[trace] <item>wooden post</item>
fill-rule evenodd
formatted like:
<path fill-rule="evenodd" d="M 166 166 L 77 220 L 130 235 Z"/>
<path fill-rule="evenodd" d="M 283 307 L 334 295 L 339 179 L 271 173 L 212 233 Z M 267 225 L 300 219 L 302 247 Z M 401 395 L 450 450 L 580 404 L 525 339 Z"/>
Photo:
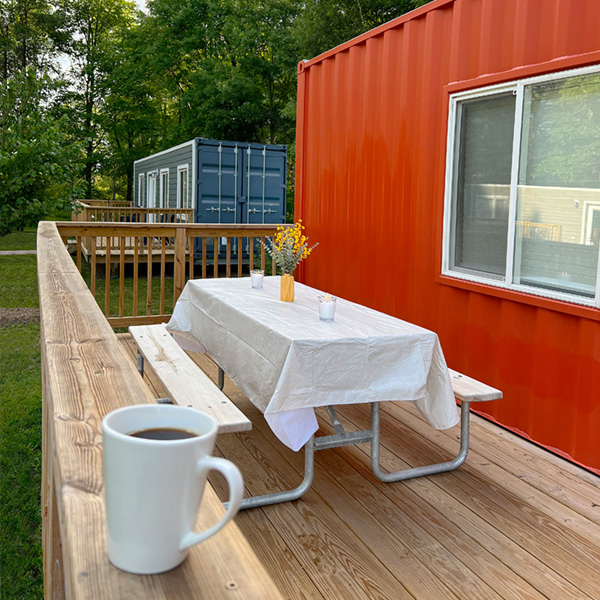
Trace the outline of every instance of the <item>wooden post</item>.
<path fill-rule="evenodd" d="M 227 278 L 231 277 L 231 237 L 228 236 L 226 239 L 226 276 Z"/>
<path fill-rule="evenodd" d="M 138 293 L 139 271 L 139 245 L 140 238 L 136 235 L 134 238 L 134 260 L 133 283 L 133 305 L 132 312 L 133 316 L 137 316 L 138 312 Z"/>
<path fill-rule="evenodd" d="M 76 240 L 77 256 L 77 267 L 79 272 L 81 273 L 82 263 L 82 240 L 81 236 L 77 236 Z"/>
<path fill-rule="evenodd" d="M 120 256 L 119 273 L 120 277 L 119 298 L 119 316 L 122 317 L 124 316 L 124 307 L 125 285 L 125 247 L 126 239 L 123 235 L 119 238 L 120 242 Z"/>
<path fill-rule="evenodd" d="M 105 316 L 108 317 L 110 316 L 110 289 L 111 267 L 112 238 L 108 236 L 104 239 L 106 239 L 106 247 L 105 270 Z"/>
<path fill-rule="evenodd" d="M 152 255 L 153 237 L 148 235 L 147 241 L 148 245 L 147 246 L 147 299 L 146 314 L 149 315 L 151 314 L 152 302 L 152 263 L 153 253 Z"/>
<path fill-rule="evenodd" d="M 185 259 L 186 245 L 186 228 L 182 227 L 178 227 L 176 230 L 175 239 L 175 250 L 174 273 L 174 303 L 177 302 L 185 284 L 185 273 L 186 263 Z"/>
<path fill-rule="evenodd" d="M 53 454 L 52 450 L 54 446 L 52 425 L 53 421 L 52 404 L 47 379 L 46 356 L 44 337 L 44 324 L 42 321 L 40 334 L 41 348 L 42 406 L 42 478 L 41 501 L 44 586 L 44 597 L 54 600 L 61 600 L 65 598 L 63 567 L 63 562 L 55 486 L 54 481 Z"/>
<path fill-rule="evenodd" d="M 161 240 L 161 259 L 160 282 L 160 307 L 159 311 L 161 315 L 165 313 L 165 290 L 166 268 L 166 244 L 167 238 L 163 236 Z"/>
<path fill-rule="evenodd" d="M 191 237 L 187 237 L 187 246 L 189 254 L 189 276 L 188 274 L 189 279 L 194 279 L 194 264 L 195 258 L 194 254 L 195 238 Z"/>
<path fill-rule="evenodd" d="M 92 294 L 95 298 L 96 286 L 96 266 L 97 238 L 92 236 L 91 241 L 90 249 L 91 253 L 91 276 L 90 289 Z"/>

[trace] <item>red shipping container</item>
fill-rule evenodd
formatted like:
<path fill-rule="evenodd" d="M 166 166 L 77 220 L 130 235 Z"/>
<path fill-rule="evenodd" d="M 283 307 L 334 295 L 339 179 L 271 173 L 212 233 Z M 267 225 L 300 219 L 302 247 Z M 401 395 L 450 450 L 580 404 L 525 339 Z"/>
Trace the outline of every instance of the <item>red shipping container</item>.
<path fill-rule="evenodd" d="M 473 404 L 474 410 L 600 475 L 600 384 L 600 311 L 597 307 L 443 275 L 447 145 L 452 94 L 598 64 L 600 64 L 600 2 L 592 0 L 438 0 L 298 66 L 296 219 L 302 219 L 311 242 L 320 241 L 320 246 L 302 268 L 301 278 L 308 284 L 434 330 L 439 335 L 449 366 L 502 390 L 505 399 L 489 404 Z"/>

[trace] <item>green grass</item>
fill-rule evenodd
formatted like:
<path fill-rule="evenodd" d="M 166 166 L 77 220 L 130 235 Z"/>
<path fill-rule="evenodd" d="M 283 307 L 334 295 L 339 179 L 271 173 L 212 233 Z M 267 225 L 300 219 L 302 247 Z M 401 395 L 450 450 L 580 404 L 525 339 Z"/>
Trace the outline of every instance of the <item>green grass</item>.
<path fill-rule="evenodd" d="M 134 299 L 133 294 L 133 285 L 132 266 L 128 265 L 126 269 L 126 275 L 124 283 L 124 316 L 131 316 L 133 312 Z M 144 264 L 140 269 L 138 285 L 137 308 L 137 315 L 146 315 L 147 289 L 147 282 L 145 272 L 146 268 Z M 118 276 L 112 276 L 110 283 L 110 317 L 119 317 L 119 306 L 120 280 Z M 159 271 L 153 270 L 151 314 L 160 314 L 160 277 L 156 276 Z M 105 308 L 105 279 L 102 266 L 97 273 L 95 298 L 103 313 Z M 173 306 L 173 280 L 172 275 L 165 277 L 165 314 L 171 314 Z M 82 275 L 89 289 L 91 286 L 91 267 L 84 261 L 82 265 Z"/>
<path fill-rule="evenodd" d="M 0 256 L 0 307 L 5 308 L 30 307 L 39 308 L 37 284 L 36 256 L 32 255 L 14 255 L 12 256 Z"/>
<path fill-rule="evenodd" d="M 0 237 L 0 250 L 26 250 L 35 249 L 36 245 L 36 229 L 26 229 L 25 231 L 13 233 Z"/>
<path fill-rule="evenodd" d="M 31 600 L 43 597 L 43 580 L 40 501 L 41 467 L 41 399 L 39 323 L 33 323 L 26 325 L 19 325 L 0 329 L 0 428 L 0 546 L 1 550 L 0 569 L 0 597 L 6 600 Z"/>
<path fill-rule="evenodd" d="M 3 600 L 34 600 L 43 598 L 43 580 L 40 501 L 41 479 L 41 385 L 39 323 L 0 327 L 0 595 Z M 0 256 L 0 308 L 38 307 L 36 256 Z M 0 250 L 14 250 L 35 249 L 36 241 L 35 229 L 0 237 Z"/>

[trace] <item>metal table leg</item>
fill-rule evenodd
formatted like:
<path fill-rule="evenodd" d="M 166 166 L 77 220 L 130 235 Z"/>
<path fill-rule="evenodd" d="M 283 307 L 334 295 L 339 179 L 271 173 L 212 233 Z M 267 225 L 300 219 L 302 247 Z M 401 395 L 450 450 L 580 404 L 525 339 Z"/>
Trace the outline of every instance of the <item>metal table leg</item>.
<path fill-rule="evenodd" d="M 469 444 L 469 412 L 470 403 L 463 401 L 461 404 L 461 428 L 460 449 L 458 455 L 451 461 L 397 471 L 389 473 L 382 471 L 380 467 L 380 408 L 379 403 L 371 403 L 371 416 L 372 428 L 374 435 L 371 444 L 371 464 L 372 470 L 376 477 L 382 481 L 387 482 L 392 482 L 401 481 L 417 477 L 450 471 L 455 469 L 464 463 L 467 456 Z"/>
<path fill-rule="evenodd" d="M 295 500 L 301 497 L 310 487 L 312 483 L 314 475 L 314 436 L 304 445 L 305 459 L 305 470 L 303 479 L 300 485 L 294 489 L 285 491 L 244 498 L 240 506 L 240 510 L 257 507 Z M 226 508 L 228 503 L 224 503 Z"/>
<path fill-rule="evenodd" d="M 371 465 L 373 472 L 378 479 L 385 482 L 395 482 L 428 475 L 454 470 L 464 463 L 468 452 L 469 438 L 469 423 L 470 403 L 463 401 L 461 405 L 461 432 L 460 449 L 458 455 L 451 461 L 426 466 L 411 468 L 389 473 L 382 471 L 380 467 L 380 403 L 371 403 L 371 429 L 358 431 L 346 432 L 338 418 L 333 407 L 327 407 L 334 429 L 335 433 L 331 435 L 313 437 L 305 444 L 305 469 L 303 481 L 298 487 L 290 490 L 246 498 L 242 502 L 240 509 L 254 508 L 298 499 L 310 488 L 314 475 L 314 451 L 371 442 Z"/>
<path fill-rule="evenodd" d="M 336 433 L 331 435 L 313 437 L 304 445 L 305 457 L 305 469 L 303 481 L 298 487 L 290 490 L 246 498 L 242 502 L 240 509 L 252 508 L 299 499 L 311 486 L 314 475 L 314 454 L 316 450 L 326 449 L 371 442 L 373 438 L 372 430 L 346 432 L 338 418 L 333 407 L 327 406 L 329 414 Z"/>

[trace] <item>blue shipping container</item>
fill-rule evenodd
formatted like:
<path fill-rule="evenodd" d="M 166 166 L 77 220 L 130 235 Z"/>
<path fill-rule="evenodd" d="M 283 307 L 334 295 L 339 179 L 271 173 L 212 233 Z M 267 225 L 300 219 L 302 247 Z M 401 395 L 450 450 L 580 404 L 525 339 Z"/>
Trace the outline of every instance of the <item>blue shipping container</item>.
<path fill-rule="evenodd" d="M 285 222 L 286 208 L 286 179 L 287 147 L 283 145 L 272 145 L 196 138 L 190 141 L 134 162 L 134 196 L 136 205 L 160 208 L 181 208 L 194 207 L 195 223 L 249 224 L 277 224 Z M 196 240 L 195 257 L 200 258 L 202 254 L 201 240 Z M 209 256 L 213 256 L 213 246 L 211 242 L 206 248 Z M 232 248 L 235 255 L 238 248 Z"/>

